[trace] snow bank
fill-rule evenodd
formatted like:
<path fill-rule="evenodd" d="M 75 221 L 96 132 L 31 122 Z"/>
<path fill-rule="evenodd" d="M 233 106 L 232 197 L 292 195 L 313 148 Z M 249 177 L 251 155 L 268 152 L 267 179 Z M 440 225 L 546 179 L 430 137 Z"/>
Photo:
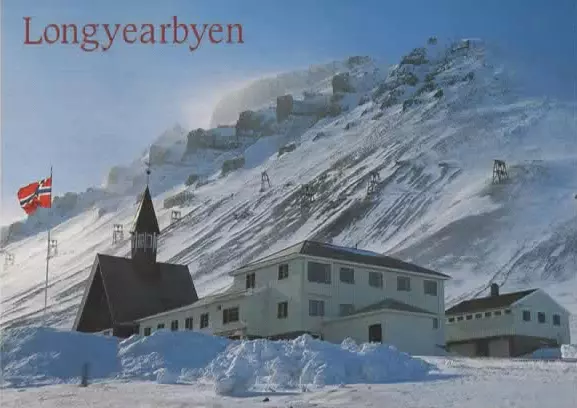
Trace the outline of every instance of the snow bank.
<path fill-rule="evenodd" d="M 192 378 L 199 369 L 206 367 L 219 353 L 224 351 L 230 342 L 228 339 L 191 331 L 183 332 L 173 332 L 165 330 L 159 330 L 146 337 L 140 336 L 134 336 L 121 342 L 118 353 L 122 366 L 122 376 L 126 378 L 145 380 L 156 380 L 161 383 L 176 383 L 182 374 Z"/>
<path fill-rule="evenodd" d="M 277 389 L 289 389 L 355 383 L 383 383 L 422 379 L 435 367 L 425 362 L 398 351 L 394 347 L 377 344 L 367 344 L 357 345 L 352 341 L 344 341 L 341 345 L 333 344 L 314 339 L 306 334 L 294 340 L 273 342 L 265 340 L 244 341 L 232 345 L 212 361 L 204 371 L 204 379 L 215 383 L 215 392 L 222 394 L 238 394 L 250 389 L 260 390 Z"/>
<path fill-rule="evenodd" d="M 89 363 L 89 375 L 91 379 L 112 377 L 121 370 L 117 354 L 118 339 L 111 337 L 64 331 L 47 328 L 18 328 L 3 331 L 0 341 L 0 360 L 2 368 L 2 385 L 15 387 L 26 386 L 33 384 L 48 384 L 72 382 L 78 382 L 82 372 L 83 363 Z"/>
<path fill-rule="evenodd" d="M 216 393 L 238 395 L 248 391 L 294 389 L 353 383 L 383 383 L 423 379 L 435 366 L 400 352 L 391 346 L 376 344 L 358 345 L 351 341 L 346 341 L 339 345 L 316 340 L 306 334 L 292 341 L 272 341 L 266 340 L 236 341 L 196 332 L 182 332 L 158 331 L 147 337 L 135 336 L 120 342 L 112 337 L 41 328 L 27 328 L 6 331 L 2 340 L 2 361 L 5 387 L 40 385 L 68 382 L 79 382 L 83 364 L 89 363 L 89 380 L 100 379 L 145 380 L 166 384 L 199 382 L 214 385 Z"/>
<path fill-rule="evenodd" d="M 577 344 L 566 344 L 561 346 L 561 355 L 563 359 L 577 359 Z"/>

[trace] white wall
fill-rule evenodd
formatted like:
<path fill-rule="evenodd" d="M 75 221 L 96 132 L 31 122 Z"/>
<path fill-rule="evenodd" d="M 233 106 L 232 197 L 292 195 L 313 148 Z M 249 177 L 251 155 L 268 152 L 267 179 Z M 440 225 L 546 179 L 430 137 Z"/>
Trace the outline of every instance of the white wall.
<path fill-rule="evenodd" d="M 559 340 L 562 345 L 570 342 L 569 325 L 569 315 L 554 301 L 545 293 L 541 291 L 537 291 L 507 308 L 497 309 L 501 311 L 501 316 L 494 316 L 495 310 L 485 310 L 481 312 L 463 314 L 465 320 L 450 323 L 446 322 L 446 338 L 448 342 L 488 337 L 513 335 L 528 336 Z M 531 314 L 531 322 L 523 322 L 523 310 L 529 310 Z M 561 326 L 553 326 L 553 314 L 559 314 L 561 318 Z M 546 323 L 538 323 L 537 312 L 544 312 L 546 316 Z M 492 312 L 492 317 L 485 317 L 485 312 Z M 466 320 L 466 315 L 473 315 L 473 320 Z M 483 314 L 481 319 L 475 317 L 479 313 Z M 505 314 L 506 309 L 511 310 L 511 314 Z M 447 316 L 449 317 L 457 319 L 457 316 Z"/>
<path fill-rule="evenodd" d="M 549 295 L 542 291 L 538 290 L 517 302 L 514 306 L 515 316 L 514 326 L 516 334 L 554 339 L 560 342 L 560 344 L 570 344 L 569 314 L 556 303 Z M 561 326 L 553 326 L 553 314 L 560 314 Z M 538 323 L 537 312 L 544 312 L 546 317 L 546 323 Z M 531 322 L 523 321 L 523 310 L 527 310 L 531 312 Z"/>
<path fill-rule="evenodd" d="M 415 355 L 439 355 L 445 352 L 436 345 L 444 345 L 445 341 L 441 325 L 438 330 L 433 328 L 433 317 L 408 313 L 400 313 L 383 310 L 375 313 L 352 316 L 325 323 L 323 330 L 323 339 L 337 344 L 349 336 L 357 342 L 368 342 L 369 326 L 376 324 L 381 324 L 382 329 L 383 343 L 389 344 L 404 352 Z"/>
<path fill-rule="evenodd" d="M 415 275 L 405 274 L 379 268 L 373 268 L 342 262 L 330 261 L 319 258 L 306 257 L 304 261 L 312 261 L 331 264 L 331 284 L 309 282 L 305 272 L 305 293 L 311 295 L 338 297 L 339 301 L 332 304 L 330 310 L 325 311 L 332 316 L 338 316 L 338 303 L 350 303 L 362 308 L 386 298 L 391 298 L 426 310 L 435 313 L 444 314 L 444 299 L 443 280 L 434 277 L 428 278 Z M 340 267 L 354 268 L 355 284 L 350 284 L 340 281 Z M 369 271 L 380 272 L 383 276 L 383 288 L 377 288 L 369 285 Z M 405 276 L 411 279 L 411 291 L 397 291 L 397 276 Z M 424 280 L 432 280 L 437 282 L 437 296 L 424 294 Z"/>
<path fill-rule="evenodd" d="M 446 341 L 448 342 L 489 337 L 515 334 L 513 324 L 515 320 L 512 309 L 510 314 L 505 314 L 503 309 L 496 309 L 501 311 L 501 316 L 495 316 L 494 313 L 497 310 L 490 310 L 473 313 L 464 314 L 464 319 L 461 321 L 457 321 L 450 323 L 446 323 L 445 332 L 446 330 Z M 485 317 L 485 312 L 491 312 L 491 317 Z M 465 320 L 468 315 L 472 315 L 472 320 Z M 479 313 L 483 316 L 480 319 L 475 317 Z M 457 318 L 457 316 L 448 316 L 453 317 Z"/>

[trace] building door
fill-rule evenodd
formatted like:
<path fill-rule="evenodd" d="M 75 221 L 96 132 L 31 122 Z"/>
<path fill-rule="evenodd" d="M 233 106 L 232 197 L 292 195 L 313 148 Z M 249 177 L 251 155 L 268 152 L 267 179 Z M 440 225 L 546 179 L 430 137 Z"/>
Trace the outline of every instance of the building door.
<path fill-rule="evenodd" d="M 370 326 L 369 325 L 368 332 L 369 330 L 368 337 L 369 342 L 380 343 L 382 343 L 382 328 L 381 324 L 374 324 Z"/>
<path fill-rule="evenodd" d="M 489 340 L 483 339 L 476 342 L 476 355 L 482 357 L 488 357 L 489 355 Z"/>

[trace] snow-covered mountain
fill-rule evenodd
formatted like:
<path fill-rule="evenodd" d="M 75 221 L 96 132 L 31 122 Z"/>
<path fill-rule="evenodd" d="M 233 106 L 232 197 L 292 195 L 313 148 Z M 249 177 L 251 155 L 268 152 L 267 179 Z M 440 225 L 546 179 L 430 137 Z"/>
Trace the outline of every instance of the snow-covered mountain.
<path fill-rule="evenodd" d="M 356 57 L 336 65 L 338 69 L 290 97 L 272 96 L 259 110 L 242 112 L 234 126 L 187 132 L 176 126 L 133 163 L 116 168 L 98 190 L 102 196 L 56 222 L 52 232 L 60 253 L 50 261 L 49 318 L 52 325 L 66 327 L 72 323 L 95 252 L 126 255 L 130 241 L 112 245 L 112 224 L 123 224 L 126 237 L 136 210 L 136 198 L 145 184 L 145 161 L 153 165 L 150 185 L 162 230 L 158 259 L 188 265 L 201 295 L 229 285 L 228 270 L 308 237 L 385 253 L 450 274 L 447 291 L 447 304 L 483 292 L 492 281 L 503 285 L 503 291 L 541 286 L 572 312 L 577 313 L 577 126 L 574 106 L 547 98 L 526 97 L 521 84 L 514 83 L 481 40 L 465 40 L 444 45 L 431 38 L 427 44 L 408 53 L 397 66 L 384 67 L 367 58 Z M 14 264 L 1 270 L 2 322 L 6 325 L 33 323 L 42 317 L 46 229 L 37 225 L 19 238 L 11 240 L 3 250 L 14 255 Z M 508 181 L 492 185 L 493 160 L 504 160 L 508 168 Z M 311 203 L 303 205 L 305 183 L 315 192 Z M 272 185 L 261 191 L 261 173 L 266 170 Z M 171 224 L 171 211 L 179 209 L 183 218 Z M 367 188 L 373 177 L 374 193 L 367 198 Z"/>

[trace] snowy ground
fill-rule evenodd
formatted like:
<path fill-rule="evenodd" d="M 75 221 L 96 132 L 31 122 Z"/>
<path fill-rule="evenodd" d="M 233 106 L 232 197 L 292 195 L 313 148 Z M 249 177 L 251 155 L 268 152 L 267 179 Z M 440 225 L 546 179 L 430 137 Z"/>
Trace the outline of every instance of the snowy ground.
<path fill-rule="evenodd" d="M 482 360 L 437 358 L 426 359 L 440 368 L 440 373 L 432 379 L 422 382 L 369 385 L 347 385 L 340 387 L 331 387 L 311 392 L 299 392 L 253 393 L 243 397 L 225 397 L 215 394 L 211 387 L 199 385 L 166 385 L 142 382 L 121 383 L 115 382 L 95 384 L 84 389 L 76 385 L 59 385 L 13 390 L 1 390 L 0 395 L 0 405 L 7 408 L 26 407 L 64 408 L 73 407 L 104 407 L 108 408 L 141 407 L 165 407 L 169 408 L 200 407 L 238 408 L 259 406 L 304 408 L 309 407 L 390 407 L 495 408 L 505 407 L 540 408 L 574 408 L 577 404 L 577 362 L 526 362 L 494 359 Z M 263 402 L 266 397 L 269 401 Z"/>

